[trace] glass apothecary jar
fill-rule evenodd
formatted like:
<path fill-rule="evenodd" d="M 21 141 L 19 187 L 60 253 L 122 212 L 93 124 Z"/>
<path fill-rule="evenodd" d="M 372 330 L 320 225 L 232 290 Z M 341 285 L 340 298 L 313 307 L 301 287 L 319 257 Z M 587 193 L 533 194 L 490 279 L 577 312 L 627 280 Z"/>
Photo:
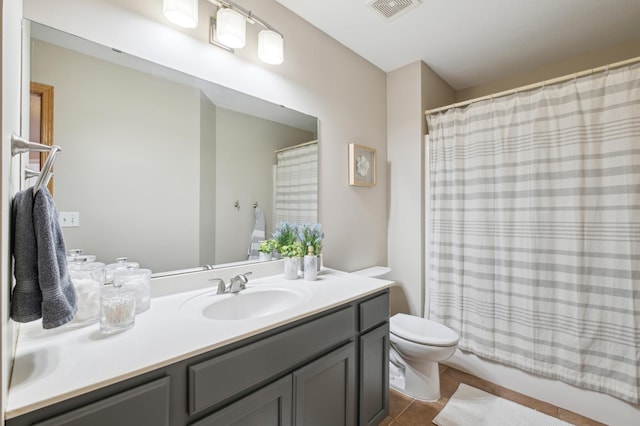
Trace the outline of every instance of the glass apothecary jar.
<path fill-rule="evenodd" d="M 139 269 L 139 264 L 135 262 L 129 261 L 127 257 L 120 257 L 115 259 L 117 262 L 110 264 L 106 265 L 105 273 L 106 277 L 106 283 L 114 283 L 115 274 L 119 271 L 129 269 Z"/>
<path fill-rule="evenodd" d="M 114 286 L 120 286 L 125 289 L 134 290 L 136 297 L 136 313 L 140 313 L 149 309 L 151 300 L 150 293 L 150 286 L 151 270 L 147 269 L 121 269 L 116 271 L 114 278 Z"/>
<path fill-rule="evenodd" d="M 107 285 L 101 290 L 100 305 L 100 331 L 104 334 L 113 334 L 125 331 L 131 328 L 135 325 L 136 306 L 136 295 L 134 290 L 128 289 L 115 285 Z"/>
<path fill-rule="evenodd" d="M 73 261 L 68 264 L 68 269 L 71 280 L 76 292 L 78 310 L 70 324 L 78 324 L 91 323 L 98 320 L 100 313 L 100 291 L 105 282 L 105 267 L 104 263 L 96 262 L 90 262 L 86 256 L 77 256 Z"/>

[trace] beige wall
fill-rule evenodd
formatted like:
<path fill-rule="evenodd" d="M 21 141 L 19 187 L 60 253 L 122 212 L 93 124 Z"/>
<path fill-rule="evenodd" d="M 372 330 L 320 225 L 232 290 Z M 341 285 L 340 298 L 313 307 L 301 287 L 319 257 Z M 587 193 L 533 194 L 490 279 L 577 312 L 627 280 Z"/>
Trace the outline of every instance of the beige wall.
<path fill-rule="evenodd" d="M 249 45 L 234 55 L 207 44 L 207 3 L 201 2 L 201 26 L 194 31 L 181 31 L 162 18 L 160 1 L 141 2 L 88 0 L 28 0 L 25 4 L 25 16 L 42 23 L 171 67 L 319 118 L 319 179 L 319 217 L 326 234 L 323 254 L 326 265 L 349 271 L 377 264 L 387 264 L 387 209 L 386 108 L 385 73 L 272 0 L 244 0 L 243 6 L 269 22 L 285 35 L 285 63 L 277 67 L 258 63 L 255 42 L 257 27 L 249 26 Z M 348 146 L 352 141 L 377 149 L 379 165 L 377 186 L 373 188 L 349 187 L 347 166 Z"/>
<path fill-rule="evenodd" d="M 392 313 L 403 312 L 419 315 L 423 313 L 425 269 L 424 265 L 425 235 L 424 208 L 424 137 L 426 129 L 423 110 L 453 102 L 455 98 L 455 91 L 427 66 L 422 62 L 416 62 L 387 74 L 387 93 L 388 103 L 387 124 L 388 128 L 387 137 L 389 179 L 388 260 L 392 271 L 388 276 L 397 283 L 392 290 Z"/>
<path fill-rule="evenodd" d="M 540 82 L 558 77 L 575 73 L 640 56 L 640 38 L 629 42 L 573 57 L 559 62 L 545 65 L 495 81 L 485 84 L 460 90 L 456 94 L 456 101 L 462 101 Z"/>
<path fill-rule="evenodd" d="M 59 211 L 79 212 L 81 227 L 63 229 L 67 248 L 82 248 L 85 252 L 97 255 L 100 261 L 111 264 L 118 257 L 125 256 L 156 272 L 197 266 L 199 258 L 199 187 L 192 184 L 199 181 L 200 129 L 200 92 L 196 89 L 167 81 L 46 43 L 34 41 L 32 48 L 31 79 L 54 87 L 55 111 L 54 141 L 63 147 L 63 154 L 56 158 L 54 193 Z M 154 164 L 172 164 L 170 173 Z M 164 108 L 172 104 L 176 108 Z M 174 250 L 167 250 L 169 244 Z"/>
<path fill-rule="evenodd" d="M 199 208 L 200 214 L 200 239 L 199 262 L 192 266 L 214 264 L 215 258 L 216 196 L 212 188 L 216 188 L 216 127 L 217 117 L 215 105 L 205 96 L 201 94 L 200 109 L 200 176 L 199 180 L 200 204 Z"/>

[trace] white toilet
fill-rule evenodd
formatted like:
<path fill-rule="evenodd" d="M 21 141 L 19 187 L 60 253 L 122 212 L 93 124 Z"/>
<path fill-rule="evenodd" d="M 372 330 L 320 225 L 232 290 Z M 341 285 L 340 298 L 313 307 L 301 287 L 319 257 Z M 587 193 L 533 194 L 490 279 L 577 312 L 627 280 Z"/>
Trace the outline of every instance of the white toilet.
<path fill-rule="evenodd" d="M 432 320 L 405 314 L 396 314 L 390 318 L 390 349 L 389 380 L 390 386 L 401 393 L 421 401 L 437 401 L 440 397 L 440 386 L 438 362 L 447 360 L 455 353 L 459 338 L 458 334 L 449 328 Z M 371 277 L 381 278 L 390 273 L 391 269 L 387 267 L 376 266 L 353 272 L 355 274 Z"/>
<path fill-rule="evenodd" d="M 440 386 L 438 362 L 445 361 L 455 353 L 459 338 L 458 334 L 449 328 L 437 322 L 427 319 L 405 314 L 396 314 L 390 318 L 390 386 L 401 393 L 421 401 L 437 401 L 440 397 Z"/>

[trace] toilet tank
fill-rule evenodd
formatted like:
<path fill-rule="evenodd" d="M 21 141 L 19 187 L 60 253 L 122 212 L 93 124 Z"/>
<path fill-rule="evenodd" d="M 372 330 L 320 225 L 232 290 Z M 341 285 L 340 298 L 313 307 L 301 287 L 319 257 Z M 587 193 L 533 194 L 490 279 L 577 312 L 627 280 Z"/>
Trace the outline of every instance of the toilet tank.
<path fill-rule="evenodd" d="M 352 272 L 354 274 L 368 277 L 377 278 L 384 278 L 387 274 L 391 272 L 391 268 L 383 266 L 374 266 L 363 269 Z"/>

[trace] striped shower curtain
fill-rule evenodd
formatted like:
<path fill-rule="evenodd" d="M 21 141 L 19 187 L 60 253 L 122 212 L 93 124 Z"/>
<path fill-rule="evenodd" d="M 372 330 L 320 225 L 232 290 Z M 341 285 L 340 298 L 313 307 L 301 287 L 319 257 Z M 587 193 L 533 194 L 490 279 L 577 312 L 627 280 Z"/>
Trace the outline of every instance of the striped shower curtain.
<path fill-rule="evenodd" d="M 430 136 L 430 248 L 429 305 L 432 318 L 460 332 L 460 349 L 543 376 L 609 394 L 635 404 L 640 400 L 640 65 L 635 65 L 501 98 L 484 101 L 427 117 Z"/>
<path fill-rule="evenodd" d="M 274 200 L 274 226 L 278 225 L 281 221 L 285 221 L 298 224 L 317 223 L 318 197 L 318 144 L 315 142 L 293 147 L 276 153 L 276 161 Z"/>

